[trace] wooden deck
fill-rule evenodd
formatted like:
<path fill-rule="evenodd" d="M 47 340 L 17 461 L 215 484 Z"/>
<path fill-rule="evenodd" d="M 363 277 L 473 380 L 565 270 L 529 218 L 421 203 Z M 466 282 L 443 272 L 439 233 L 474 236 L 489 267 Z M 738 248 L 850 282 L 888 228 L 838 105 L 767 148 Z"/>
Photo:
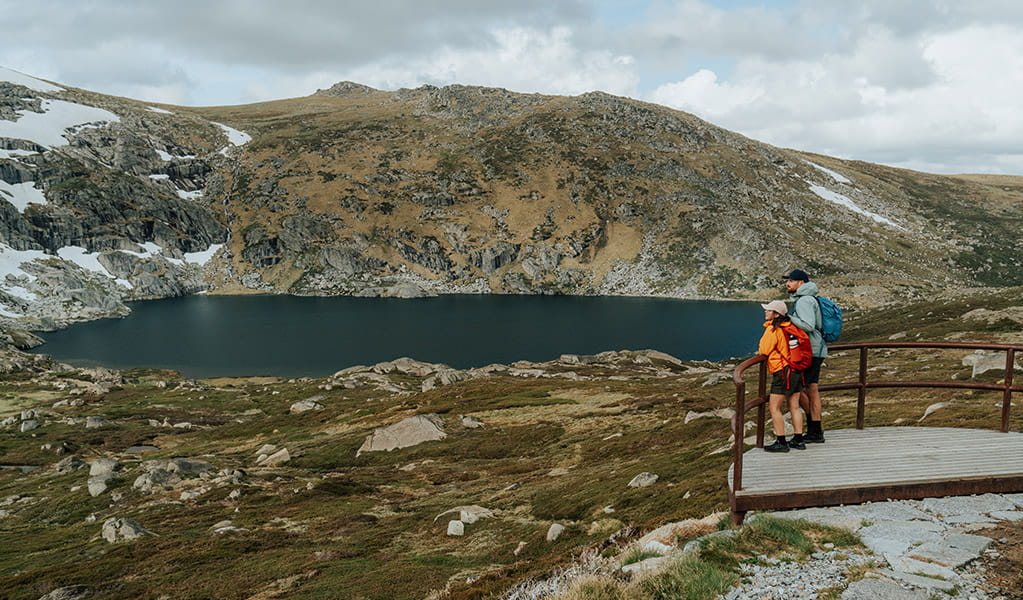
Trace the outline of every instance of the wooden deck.
<path fill-rule="evenodd" d="M 827 431 L 825 444 L 808 444 L 806 451 L 792 450 L 787 453 L 769 453 L 758 447 L 743 453 L 742 490 L 732 490 L 732 468 L 728 472 L 734 512 L 741 514 L 754 510 L 852 504 L 874 501 L 994 492 L 998 493 L 1023 492 L 1023 434 L 990 430 L 922 427 L 881 427 L 874 428 Z"/>

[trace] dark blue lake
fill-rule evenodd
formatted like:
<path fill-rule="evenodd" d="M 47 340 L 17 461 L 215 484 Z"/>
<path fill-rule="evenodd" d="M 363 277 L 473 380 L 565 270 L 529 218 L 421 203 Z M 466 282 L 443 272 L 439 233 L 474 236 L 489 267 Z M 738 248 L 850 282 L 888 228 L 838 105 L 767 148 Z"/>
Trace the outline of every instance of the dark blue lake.
<path fill-rule="evenodd" d="M 132 303 L 132 314 L 125 318 L 94 321 L 43 335 L 48 343 L 36 350 L 77 366 L 101 365 L 114 368 L 153 367 L 173 369 L 193 378 L 236 375 L 324 376 L 357 364 L 368 365 L 404 356 L 464 368 L 521 360 L 548 361 L 564 354 L 593 354 L 608 350 L 656 349 L 686 360 L 713 360 L 752 355 L 761 334 L 762 311 L 756 303 L 676 300 L 656 298 L 500 295 L 449 295 L 422 299 L 268 296 L 198 296 Z"/>

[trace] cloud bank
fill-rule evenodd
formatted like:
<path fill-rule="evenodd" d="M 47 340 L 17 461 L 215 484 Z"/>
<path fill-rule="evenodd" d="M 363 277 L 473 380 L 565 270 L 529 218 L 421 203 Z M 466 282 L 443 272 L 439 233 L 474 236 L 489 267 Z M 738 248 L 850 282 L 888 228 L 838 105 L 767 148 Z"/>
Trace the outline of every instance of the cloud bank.
<path fill-rule="evenodd" d="M 1023 174 L 1023 121 L 1016 102 L 1023 94 L 1023 3 L 1005 0 L 867 0 L 852 4 L 835 0 L 714 1 L 686 0 L 480 2 L 471 0 L 344 2 L 301 0 L 285 4 L 268 0 L 180 1 L 176 3 L 46 0 L 29 3 L 0 0 L 0 65 L 65 84 L 156 102 L 193 105 L 233 104 L 305 95 L 345 79 L 384 89 L 456 83 L 501 87 L 520 92 L 575 95 L 595 89 L 670 106 L 770 144 L 940 173 L 975 172 Z"/>

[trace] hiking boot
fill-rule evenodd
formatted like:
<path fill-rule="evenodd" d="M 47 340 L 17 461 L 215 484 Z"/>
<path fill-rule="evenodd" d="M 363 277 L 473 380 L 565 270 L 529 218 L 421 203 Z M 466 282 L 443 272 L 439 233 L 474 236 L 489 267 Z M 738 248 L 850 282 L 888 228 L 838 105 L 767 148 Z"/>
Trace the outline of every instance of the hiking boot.
<path fill-rule="evenodd" d="M 764 447 L 764 450 L 768 452 L 789 452 L 789 447 L 788 443 L 777 440 L 775 442 L 769 445 Z"/>
<path fill-rule="evenodd" d="M 788 447 L 792 449 L 803 450 L 807 449 L 805 443 L 806 439 L 805 436 L 803 440 L 796 440 L 794 439 L 788 442 Z"/>
<path fill-rule="evenodd" d="M 804 435 L 803 440 L 806 443 L 825 443 L 825 439 L 822 430 L 818 432 L 811 432 Z"/>

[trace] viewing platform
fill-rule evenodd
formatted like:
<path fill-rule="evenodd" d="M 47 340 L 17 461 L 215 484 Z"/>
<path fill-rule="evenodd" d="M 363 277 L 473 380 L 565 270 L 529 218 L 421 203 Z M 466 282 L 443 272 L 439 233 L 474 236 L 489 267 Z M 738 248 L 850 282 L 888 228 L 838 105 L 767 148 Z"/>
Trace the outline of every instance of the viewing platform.
<path fill-rule="evenodd" d="M 769 453 L 764 451 L 767 374 L 759 355 L 738 365 L 732 378 L 736 385 L 736 416 L 733 422 L 733 463 L 728 472 L 732 519 L 739 524 L 747 511 L 852 504 L 888 500 L 993 493 L 1023 492 L 1023 433 L 1008 431 L 1012 392 L 1023 392 L 1023 387 L 1014 385 L 1012 378 L 1016 351 L 1023 350 L 1023 346 L 934 342 L 873 342 L 830 346 L 831 350 L 860 350 L 859 377 L 853 382 L 821 385 L 821 391 L 858 390 L 856 428 L 825 431 L 826 444 L 807 444 L 807 450 L 792 450 L 786 453 Z M 1000 427 L 990 429 L 902 426 L 864 428 L 867 389 L 900 387 L 955 388 L 995 391 L 1002 394 Z M 965 381 L 868 381 L 867 351 L 878 348 L 922 348 L 992 350 L 1006 352 L 1005 375 L 1000 383 Z M 746 399 L 744 370 L 760 363 L 758 397 Z M 756 408 L 756 447 L 744 451 L 746 412 Z"/>
<path fill-rule="evenodd" d="M 787 453 L 768 453 L 757 447 L 746 451 L 743 458 L 743 488 L 737 492 L 730 488 L 735 512 L 756 510 L 851 504 L 886 500 L 986 493 L 1023 492 L 1023 433 L 940 427 L 877 427 L 828 431 L 825 444 L 807 444 L 806 451 L 792 450 Z M 733 481 L 734 465 L 729 471 L 729 482 Z"/>

